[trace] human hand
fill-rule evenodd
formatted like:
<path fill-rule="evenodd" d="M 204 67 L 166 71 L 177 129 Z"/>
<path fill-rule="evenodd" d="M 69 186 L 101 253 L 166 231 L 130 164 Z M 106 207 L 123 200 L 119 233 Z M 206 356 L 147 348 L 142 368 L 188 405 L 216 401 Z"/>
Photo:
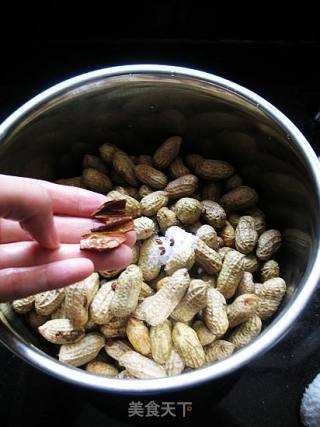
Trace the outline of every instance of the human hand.
<path fill-rule="evenodd" d="M 0 302 L 12 300 L 40 292 L 61 287 L 82 280 L 88 276 L 95 270 L 111 270 L 125 267 L 131 262 L 132 256 L 131 248 L 135 242 L 135 232 L 128 232 L 126 243 L 106 253 L 97 253 L 86 251 L 81 251 L 79 245 L 80 237 L 101 222 L 87 217 L 108 199 L 104 195 L 75 187 L 68 187 L 34 179 L 0 175 Z"/>

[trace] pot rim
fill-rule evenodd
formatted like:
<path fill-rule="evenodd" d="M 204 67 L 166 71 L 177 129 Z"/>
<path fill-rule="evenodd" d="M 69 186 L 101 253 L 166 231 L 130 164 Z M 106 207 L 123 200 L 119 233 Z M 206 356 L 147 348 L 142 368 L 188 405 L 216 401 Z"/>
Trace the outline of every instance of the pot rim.
<path fill-rule="evenodd" d="M 307 304 L 318 283 L 320 273 L 316 267 L 320 262 L 320 250 L 319 243 L 312 265 L 309 264 L 307 271 L 302 279 L 299 289 L 288 304 L 270 326 L 250 344 L 229 357 L 210 366 L 193 371 L 182 375 L 149 380 L 126 380 L 102 377 L 90 374 L 85 371 L 62 364 L 58 361 L 22 339 L 2 321 L 0 315 L 0 341 L 9 349 L 25 361 L 50 375 L 74 384 L 112 393 L 140 395 L 151 393 L 171 392 L 188 387 L 196 386 L 208 381 L 220 378 L 238 369 L 269 349 L 279 341 L 291 327 Z M 51 87 L 28 101 L 8 117 L 0 126 L 0 141 L 25 116 L 41 104 L 68 90 L 101 78 L 112 77 L 131 74 L 162 74 L 170 77 L 191 78 L 206 84 L 211 84 L 228 90 L 240 96 L 250 103 L 258 107 L 284 130 L 303 158 L 314 182 L 317 196 L 317 209 L 320 210 L 320 166 L 316 155 L 308 142 L 300 131 L 288 118 L 269 102 L 250 90 L 228 80 L 209 73 L 189 68 L 154 64 L 140 64 L 111 67 L 95 70 L 66 80 Z"/>

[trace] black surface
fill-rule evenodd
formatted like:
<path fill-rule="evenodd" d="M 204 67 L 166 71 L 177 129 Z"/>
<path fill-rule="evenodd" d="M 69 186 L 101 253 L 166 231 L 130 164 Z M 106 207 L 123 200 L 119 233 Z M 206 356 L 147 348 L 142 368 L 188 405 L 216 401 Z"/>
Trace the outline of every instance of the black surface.
<path fill-rule="evenodd" d="M 320 108 L 320 93 L 319 74 L 316 61 L 320 51 L 320 43 L 312 39 L 306 40 L 240 41 L 193 38 L 188 33 L 189 39 L 171 40 L 159 38 L 153 40 L 139 39 L 72 41 L 3 41 L 1 47 L 4 66 L 0 68 L 0 119 L 4 118 L 31 97 L 53 84 L 80 73 L 107 66 L 142 62 L 181 65 L 212 72 L 241 84 L 257 92 L 279 108 L 293 120 L 307 137 L 314 148 L 320 150 L 319 123 L 315 118 Z M 234 386 L 218 404 L 213 404 L 214 396 L 205 399 L 200 389 L 192 410 L 186 418 L 166 416 L 160 420 L 153 418 L 128 418 L 127 405 L 119 409 L 111 396 L 97 397 L 94 393 L 84 391 L 48 377 L 18 359 L 0 346 L 0 423 L 4 426 L 21 426 L 29 423 L 35 426 L 51 425 L 88 426 L 122 426 L 156 422 L 195 425 L 201 422 L 216 426 L 258 427 L 299 426 L 299 404 L 304 388 L 320 369 L 319 349 L 320 345 L 319 320 L 320 289 L 296 325 L 277 346 L 242 370 Z"/>

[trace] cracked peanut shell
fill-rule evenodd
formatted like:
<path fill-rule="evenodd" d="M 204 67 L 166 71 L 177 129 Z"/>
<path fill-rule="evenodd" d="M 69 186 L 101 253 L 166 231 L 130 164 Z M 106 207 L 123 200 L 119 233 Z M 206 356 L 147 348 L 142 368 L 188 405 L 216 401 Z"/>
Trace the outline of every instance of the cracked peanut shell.
<path fill-rule="evenodd" d="M 229 327 L 232 328 L 246 321 L 256 313 L 258 305 L 258 298 L 253 292 L 248 294 L 243 294 L 237 297 L 233 302 L 233 303 L 227 306 L 227 312 L 229 323 Z"/>
<path fill-rule="evenodd" d="M 159 275 L 161 267 L 159 259 L 160 252 L 159 251 L 159 246 L 157 242 L 155 237 L 150 237 L 144 241 L 140 249 L 140 254 L 138 264 L 142 272 L 144 280 L 149 281 L 155 279 Z"/>
<path fill-rule="evenodd" d="M 83 170 L 82 175 L 82 182 L 86 188 L 87 188 L 92 191 L 97 192 L 102 194 L 106 194 L 112 187 L 112 183 L 109 177 L 103 173 L 96 169 L 92 168 L 87 168 Z"/>
<path fill-rule="evenodd" d="M 208 182 L 203 186 L 201 196 L 202 194 L 202 200 L 209 200 L 217 202 L 219 200 L 221 193 L 221 183 L 217 182 Z"/>
<path fill-rule="evenodd" d="M 192 368 L 198 368 L 202 366 L 205 362 L 205 354 L 196 332 L 189 326 L 181 322 L 177 322 L 174 326 L 172 334 L 172 338 L 175 348 L 178 352 L 184 361 L 186 366 Z"/>
<path fill-rule="evenodd" d="M 112 159 L 112 163 L 115 170 L 125 181 L 128 184 L 136 187 L 138 184 L 138 182 L 135 175 L 134 166 L 133 162 L 131 160 L 127 154 L 122 151 L 118 150 L 114 152 Z"/>
<path fill-rule="evenodd" d="M 27 297 L 15 300 L 12 302 L 12 306 L 15 312 L 19 313 L 20 314 L 24 314 L 32 310 L 34 306 L 35 300 L 35 296 L 33 295 Z"/>
<path fill-rule="evenodd" d="M 195 252 L 193 248 L 189 246 L 185 246 L 173 251 L 164 268 L 166 274 L 171 275 L 176 271 L 182 268 L 189 270 L 193 267 L 195 260 Z"/>
<path fill-rule="evenodd" d="M 159 209 L 160 209 L 168 204 L 168 195 L 166 191 L 155 191 L 142 198 L 140 202 L 141 210 L 142 215 L 148 216 L 148 217 L 156 215 Z"/>
<path fill-rule="evenodd" d="M 70 344 L 65 344 L 60 347 L 59 354 L 59 361 L 63 363 L 71 365 L 77 367 L 84 365 L 95 359 L 99 352 L 104 346 L 105 342 L 105 338 L 101 335 L 97 333 L 89 333 L 83 337 L 80 341 Z"/>
<path fill-rule="evenodd" d="M 210 225 L 215 228 L 221 228 L 225 225 L 226 217 L 226 213 L 222 206 L 216 202 L 215 202 L 211 200 L 204 200 L 203 199 L 202 204 L 204 210 L 203 212 L 203 216 L 206 222 Z"/>
<path fill-rule="evenodd" d="M 157 363 L 161 364 L 165 364 L 170 355 L 172 348 L 172 343 L 171 330 L 172 328 L 170 320 L 165 320 L 164 322 L 158 325 L 150 327 L 150 337 L 152 357 Z"/>
<path fill-rule="evenodd" d="M 179 221 L 177 217 L 175 212 L 174 212 L 170 209 L 166 207 L 161 207 L 158 211 L 156 215 L 157 221 L 159 225 L 161 232 L 164 233 L 169 227 L 179 225 Z"/>
<path fill-rule="evenodd" d="M 196 320 L 192 325 L 192 327 L 196 332 L 198 336 L 200 342 L 202 346 L 205 346 L 211 343 L 216 339 L 216 335 L 212 333 L 202 320 Z"/>
<path fill-rule="evenodd" d="M 117 339 L 108 339 L 107 338 L 106 343 L 104 348 L 107 355 L 114 359 L 118 361 L 122 355 L 128 351 L 129 351 L 133 350 L 129 343 L 123 340 Z"/>
<path fill-rule="evenodd" d="M 196 314 L 206 306 L 207 302 L 207 283 L 202 280 L 197 279 L 193 279 L 190 283 L 188 290 L 183 298 L 172 313 L 171 316 L 174 320 L 182 322 L 187 323 L 193 319 Z"/>
<path fill-rule="evenodd" d="M 236 349 L 239 349 L 250 343 L 261 331 L 262 325 L 261 319 L 256 315 L 255 315 L 250 318 L 244 323 L 237 327 L 232 333 L 228 339 L 234 345 Z"/>
<path fill-rule="evenodd" d="M 136 218 L 133 222 L 137 240 L 144 240 L 150 237 L 151 235 L 155 233 L 155 224 L 150 218 L 143 216 L 142 217 Z"/>
<path fill-rule="evenodd" d="M 243 185 L 243 182 L 241 176 L 237 174 L 235 174 L 231 176 L 226 180 L 225 185 L 224 187 L 227 192 L 232 190 L 238 187 Z"/>
<path fill-rule="evenodd" d="M 223 359 L 229 356 L 234 352 L 235 346 L 234 344 L 225 340 L 217 340 L 215 341 L 204 348 L 206 358 L 206 362 L 207 364 L 211 364 L 215 362 Z"/>
<path fill-rule="evenodd" d="M 144 379 L 165 377 L 166 373 L 165 369 L 159 364 L 148 358 L 134 351 L 128 351 L 120 357 L 119 362 L 120 365 L 125 367 L 126 370 L 136 378 Z"/>
<path fill-rule="evenodd" d="M 237 290 L 238 295 L 247 294 L 254 294 L 255 292 L 255 284 L 253 280 L 253 276 L 252 273 L 245 271 L 243 274 L 242 279 L 241 279 L 238 287 Z"/>
<path fill-rule="evenodd" d="M 111 313 L 116 317 L 125 317 L 129 315 L 134 311 L 137 306 L 143 280 L 142 271 L 137 265 L 131 264 L 122 272 L 117 280 L 117 285 L 111 302 L 110 309 Z"/>
<path fill-rule="evenodd" d="M 259 298 L 258 297 L 257 315 L 263 320 L 264 320 L 270 317 L 277 311 L 286 291 L 286 283 L 282 278 L 278 277 L 276 278 L 272 278 L 266 281 L 262 284 L 256 284 L 255 289 L 256 294 Z"/>
<path fill-rule="evenodd" d="M 244 256 L 242 260 L 242 264 L 243 270 L 247 272 L 254 273 L 258 270 L 260 265 L 259 261 L 256 256 L 252 253 L 251 254 Z"/>
<path fill-rule="evenodd" d="M 219 160 L 207 159 L 203 158 L 203 159 L 197 162 L 194 169 L 195 172 L 198 177 L 207 180 L 216 180 L 229 178 L 234 172 L 234 168 L 228 163 L 224 161 Z"/>
<path fill-rule="evenodd" d="M 97 170 L 105 175 L 107 174 L 108 170 L 106 165 L 99 157 L 89 154 L 85 154 L 83 158 L 82 164 L 84 169 L 88 168 L 92 168 Z"/>
<path fill-rule="evenodd" d="M 265 261 L 269 260 L 279 249 L 281 245 L 281 239 L 282 241 L 281 233 L 277 230 L 271 229 L 262 233 L 259 237 L 256 252 L 257 257 L 261 260 Z"/>
<path fill-rule="evenodd" d="M 139 164 L 141 165 L 136 165 L 134 169 L 135 171 L 136 177 L 144 184 L 149 186 L 154 189 L 159 190 L 164 189 L 168 183 L 168 179 L 166 175 L 162 172 L 158 170 L 151 166 L 144 164 Z"/>
<path fill-rule="evenodd" d="M 272 278 L 279 277 L 280 275 L 280 270 L 278 262 L 277 262 L 274 260 L 267 260 L 269 261 L 265 262 L 261 268 L 261 272 L 260 272 L 263 283 L 264 282 Z"/>
<path fill-rule="evenodd" d="M 85 333 L 84 328 L 75 328 L 72 322 L 68 319 L 52 319 L 54 320 L 49 320 L 42 325 L 38 327 L 39 333 L 48 341 L 54 344 L 58 344 L 60 345 L 77 342 L 83 337 Z"/>
<path fill-rule="evenodd" d="M 153 161 L 154 165 L 160 169 L 164 169 L 170 165 L 170 164 L 178 155 L 182 141 L 182 138 L 179 136 L 174 136 L 165 140 L 156 151 L 153 156 Z"/>
<path fill-rule="evenodd" d="M 109 322 L 101 326 L 100 331 L 103 335 L 104 337 L 109 339 L 112 338 L 125 337 L 126 335 L 126 326 L 128 319 L 128 317 L 113 317 Z"/>
<path fill-rule="evenodd" d="M 172 348 L 168 358 L 166 361 L 165 366 L 166 372 L 168 376 L 173 376 L 178 375 L 184 371 L 185 365 L 184 361 L 177 351 L 173 348 Z"/>
<path fill-rule="evenodd" d="M 244 255 L 234 250 L 232 250 L 226 254 L 223 262 L 221 270 L 218 276 L 217 283 L 217 290 L 221 292 L 224 296 L 227 299 L 231 298 L 235 293 L 243 274 L 243 270 L 242 261 Z"/>
<path fill-rule="evenodd" d="M 195 253 L 195 257 L 197 264 L 205 270 L 209 274 L 214 274 L 220 271 L 222 267 L 222 258 L 218 252 L 211 248 L 203 241 L 200 238 L 196 237 Z"/>
<path fill-rule="evenodd" d="M 158 325 L 164 322 L 168 318 L 184 296 L 190 283 L 190 278 L 187 269 L 179 269 L 171 277 L 171 279 L 167 285 L 163 287 L 152 296 L 145 298 L 143 302 L 138 306 L 137 311 L 138 317 L 145 321 L 152 326 Z"/>
<path fill-rule="evenodd" d="M 205 244 L 216 251 L 219 249 L 219 245 L 216 231 L 213 227 L 207 224 L 203 225 L 200 224 L 200 227 L 195 231 L 195 235 L 201 239 Z"/>
<path fill-rule="evenodd" d="M 191 198 L 186 197 L 179 199 L 175 205 L 175 213 L 177 217 L 181 222 L 181 223 L 190 225 L 196 223 L 199 219 L 202 212 L 202 204 L 198 200 Z"/>
<path fill-rule="evenodd" d="M 97 375 L 108 377 L 116 377 L 119 373 L 118 369 L 113 365 L 112 364 L 97 360 L 93 360 L 87 364 L 85 368 L 87 372 Z"/>
<path fill-rule="evenodd" d="M 219 291 L 211 287 L 207 289 L 207 303 L 205 308 L 203 312 L 203 319 L 205 324 L 208 328 L 216 337 L 220 337 L 225 334 L 229 327 L 229 323 L 227 314 L 227 310 L 226 301 L 223 295 Z"/>
<path fill-rule="evenodd" d="M 107 143 L 103 144 L 99 147 L 99 152 L 102 159 L 106 164 L 111 165 L 114 153 L 117 151 L 117 147 L 115 145 Z"/>
<path fill-rule="evenodd" d="M 255 223 L 253 217 L 249 216 L 242 216 L 240 219 L 235 232 L 235 245 L 237 250 L 242 253 L 247 255 L 251 253 L 254 249 L 257 243 L 258 239 L 258 234 L 255 228 Z"/>
<path fill-rule="evenodd" d="M 233 248 L 235 244 L 235 230 L 234 228 L 229 221 L 225 221 L 225 224 L 221 232 L 221 236 L 224 242 L 225 247 L 229 247 Z"/>
<path fill-rule="evenodd" d="M 110 309 L 112 300 L 114 295 L 113 285 L 117 283 L 117 282 L 113 280 L 102 284 L 101 286 L 95 295 L 90 305 L 90 316 L 91 320 L 97 324 L 103 324 L 107 323 L 111 320 L 113 316 Z"/>
<path fill-rule="evenodd" d="M 75 327 L 79 327 L 83 326 L 88 322 L 89 316 L 88 309 L 91 302 L 94 296 L 98 290 L 100 282 L 98 273 L 92 273 L 89 277 L 81 281 L 67 287 L 65 291 L 65 303 L 64 305 L 66 317 L 72 321 Z"/>
<path fill-rule="evenodd" d="M 134 350 L 142 354 L 148 356 L 151 352 L 151 343 L 150 339 L 149 330 L 145 323 L 142 321 L 131 316 L 128 320 L 126 327 L 126 332 L 128 339 L 132 346 Z"/>
<path fill-rule="evenodd" d="M 180 177 L 172 181 L 165 187 L 165 191 L 167 192 L 170 199 L 179 199 L 182 197 L 192 196 L 198 186 L 198 179 L 195 175 L 189 174 Z"/>
<path fill-rule="evenodd" d="M 254 189 L 250 187 L 246 186 L 240 186 L 226 193 L 221 197 L 220 202 L 226 211 L 230 212 L 231 211 L 239 211 L 250 208 L 255 205 L 258 201 L 258 195 Z"/>
<path fill-rule="evenodd" d="M 55 289 L 57 290 L 52 290 L 36 294 L 35 297 L 35 309 L 38 314 L 45 315 L 49 315 L 55 311 L 63 301 L 65 297 L 65 289 Z"/>
<path fill-rule="evenodd" d="M 181 157 L 177 157 L 170 163 L 169 168 L 169 170 L 171 175 L 174 179 L 178 178 L 182 176 L 187 175 L 191 173 L 187 166 L 184 163 L 182 158 Z"/>

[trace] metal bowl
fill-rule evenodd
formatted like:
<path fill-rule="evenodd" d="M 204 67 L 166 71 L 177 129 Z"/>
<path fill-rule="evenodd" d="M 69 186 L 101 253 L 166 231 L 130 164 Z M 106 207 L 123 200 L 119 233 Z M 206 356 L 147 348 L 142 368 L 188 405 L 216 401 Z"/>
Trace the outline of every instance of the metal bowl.
<path fill-rule="evenodd" d="M 58 84 L 32 99 L 5 120 L 0 127 L 0 173 L 51 179 L 73 176 L 80 172 L 83 152 L 95 152 L 101 143 L 111 141 L 132 154 L 150 153 L 168 136 L 178 134 L 184 137 L 183 151 L 200 153 L 207 157 L 228 159 L 244 178 L 246 183 L 255 187 L 260 193 L 261 207 L 267 213 L 269 225 L 279 228 L 284 232 L 284 241 L 279 257 L 283 277 L 287 280 L 288 291 L 280 311 L 265 327 L 261 335 L 246 347 L 224 360 L 207 367 L 174 377 L 149 380 L 126 380 L 100 377 L 59 363 L 54 357 L 54 350 L 28 329 L 23 320 L 14 314 L 8 304 L 2 304 L 0 312 L 0 341 L 14 353 L 37 368 L 51 375 L 74 384 L 112 393 L 128 395 L 142 395 L 180 391 L 211 381 L 218 382 L 275 345 L 290 329 L 311 297 L 319 279 L 320 254 L 319 249 L 320 171 L 317 157 L 304 137 L 289 119 L 268 102 L 249 90 L 217 76 L 186 68 L 156 65 L 134 65 L 104 69 L 84 74 Z"/>

